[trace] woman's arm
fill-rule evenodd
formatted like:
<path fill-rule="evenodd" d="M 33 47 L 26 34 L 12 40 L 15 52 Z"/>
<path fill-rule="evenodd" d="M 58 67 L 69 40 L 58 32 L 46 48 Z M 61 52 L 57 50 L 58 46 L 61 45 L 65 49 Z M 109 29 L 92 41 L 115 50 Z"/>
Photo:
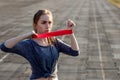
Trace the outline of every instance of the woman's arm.
<path fill-rule="evenodd" d="M 73 32 L 70 36 L 70 43 L 71 47 L 73 50 L 77 50 L 78 52 L 79 48 L 79 47 L 75 36 Z"/>
<path fill-rule="evenodd" d="M 72 49 L 75 50 L 79 50 L 79 48 L 78 43 L 74 34 L 74 32 L 68 36 L 70 36 L 70 44 Z M 68 29 L 72 29 L 73 31 L 73 27 L 75 26 L 75 24 L 72 20 L 68 20 L 67 23 L 67 27 Z"/>
<path fill-rule="evenodd" d="M 32 35 L 35 33 L 33 31 L 22 35 L 20 35 L 16 37 L 6 40 L 4 44 L 7 48 L 12 48 L 19 42 L 25 39 L 32 37 Z"/>

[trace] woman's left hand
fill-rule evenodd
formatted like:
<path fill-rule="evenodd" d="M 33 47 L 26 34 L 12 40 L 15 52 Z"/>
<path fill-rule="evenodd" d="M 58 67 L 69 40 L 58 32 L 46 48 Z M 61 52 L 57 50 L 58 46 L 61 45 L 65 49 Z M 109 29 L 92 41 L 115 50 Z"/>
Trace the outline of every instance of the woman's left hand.
<path fill-rule="evenodd" d="M 75 26 L 77 25 L 73 22 L 75 21 L 73 21 L 69 19 L 68 19 L 66 23 L 67 29 L 73 29 L 74 25 Z"/>

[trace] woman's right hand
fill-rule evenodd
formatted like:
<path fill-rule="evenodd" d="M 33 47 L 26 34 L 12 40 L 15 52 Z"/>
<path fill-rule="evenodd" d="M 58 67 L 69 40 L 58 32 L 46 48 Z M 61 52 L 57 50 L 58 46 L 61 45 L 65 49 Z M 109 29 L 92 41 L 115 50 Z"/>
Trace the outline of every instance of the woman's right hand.
<path fill-rule="evenodd" d="M 37 34 L 37 32 L 36 34 L 34 30 L 25 34 L 22 34 L 26 36 L 26 39 L 32 38 L 33 36 Z"/>
<path fill-rule="evenodd" d="M 69 29 L 73 29 L 74 25 L 75 26 L 77 25 L 73 22 L 75 21 L 73 21 L 69 19 L 68 19 L 66 23 L 67 28 Z"/>

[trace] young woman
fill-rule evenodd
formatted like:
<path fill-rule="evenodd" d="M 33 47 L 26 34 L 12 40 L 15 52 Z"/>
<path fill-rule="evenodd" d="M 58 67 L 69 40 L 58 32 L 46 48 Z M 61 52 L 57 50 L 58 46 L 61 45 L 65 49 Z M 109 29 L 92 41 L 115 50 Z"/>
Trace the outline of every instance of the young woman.
<path fill-rule="evenodd" d="M 57 75 L 57 64 L 60 52 L 73 56 L 78 56 L 79 52 L 79 49 L 78 44 L 74 35 L 74 31 L 73 33 L 69 35 L 70 39 L 70 45 L 68 45 L 63 42 L 59 39 L 54 37 L 42 38 L 32 38 L 33 35 L 38 34 L 47 33 L 51 31 L 53 24 L 53 18 L 52 13 L 48 10 L 44 9 L 46 10 L 39 10 L 34 16 L 33 21 L 33 25 L 34 31 L 21 35 L 18 36 L 7 40 L 3 43 L 1 45 L 1 50 L 6 52 L 15 53 L 24 57 L 24 58 L 28 60 L 31 66 L 32 72 L 32 76 L 31 74 L 30 80 L 58 80 Z M 76 25 L 75 24 L 72 20 L 68 20 L 67 23 L 67 28 L 70 29 L 74 29 L 72 28 Z"/>

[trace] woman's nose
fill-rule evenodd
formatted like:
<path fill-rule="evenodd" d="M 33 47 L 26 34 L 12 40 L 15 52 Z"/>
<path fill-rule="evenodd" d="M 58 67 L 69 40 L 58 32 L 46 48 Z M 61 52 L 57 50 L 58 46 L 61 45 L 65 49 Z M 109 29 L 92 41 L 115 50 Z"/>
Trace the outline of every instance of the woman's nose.
<path fill-rule="evenodd" d="M 46 23 L 46 28 L 49 28 L 50 26 L 50 24 L 48 23 Z"/>

